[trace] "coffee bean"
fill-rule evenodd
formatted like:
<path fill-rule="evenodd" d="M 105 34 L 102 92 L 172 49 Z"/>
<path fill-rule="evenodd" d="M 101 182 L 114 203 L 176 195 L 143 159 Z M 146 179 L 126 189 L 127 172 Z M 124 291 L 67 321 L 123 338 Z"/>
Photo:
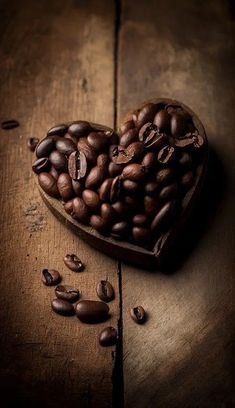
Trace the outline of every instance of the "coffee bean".
<path fill-rule="evenodd" d="M 165 166 L 172 163 L 175 159 L 176 153 L 175 149 L 173 146 L 167 145 L 168 146 L 164 146 L 158 153 L 158 155 L 157 157 L 160 164 Z"/>
<path fill-rule="evenodd" d="M 142 156 L 144 151 L 144 147 L 143 143 L 139 142 L 134 142 L 129 145 L 126 150 L 127 150 L 128 154 L 129 155 L 131 156 L 133 161 L 137 161 L 141 159 Z"/>
<path fill-rule="evenodd" d="M 86 300 L 82 300 L 77 303 L 76 308 L 76 314 L 80 321 L 84 323 L 99 323 L 108 319 L 109 317 L 109 308 L 107 304 L 101 301 Z"/>
<path fill-rule="evenodd" d="M 64 208 L 67 213 L 71 215 L 73 211 L 73 200 L 70 200 L 65 203 L 64 204 Z"/>
<path fill-rule="evenodd" d="M 72 178 L 72 184 L 73 190 L 76 196 L 80 197 L 82 196 L 83 188 L 84 190 L 82 183 L 80 181 L 76 180 L 73 180 Z"/>
<path fill-rule="evenodd" d="M 153 122 L 158 128 L 160 131 L 164 131 L 168 132 L 169 128 L 170 130 L 171 121 L 171 117 L 167 111 L 168 110 L 162 109 L 155 115 Z"/>
<path fill-rule="evenodd" d="M 183 168 L 191 168 L 193 163 L 192 158 L 192 157 L 188 152 L 182 151 L 179 158 L 179 165 Z"/>
<path fill-rule="evenodd" d="M 18 121 L 16 120 L 11 119 L 13 120 L 8 120 L 1 122 L 1 128 L 4 130 L 8 130 L 18 127 L 20 125 Z"/>
<path fill-rule="evenodd" d="M 47 135 L 48 136 L 58 135 L 59 136 L 63 136 L 67 133 L 68 127 L 66 124 L 60 124 L 55 126 L 54 126 L 48 130 Z"/>
<path fill-rule="evenodd" d="M 182 136 L 185 130 L 185 120 L 183 116 L 179 114 L 175 113 L 171 115 L 171 132 L 172 136 L 177 137 L 178 137 Z"/>
<path fill-rule="evenodd" d="M 87 138 L 88 143 L 97 151 L 99 152 L 106 147 L 107 147 L 108 143 L 108 139 L 105 133 L 103 132 L 90 132 Z"/>
<path fill-rule="evenodd" d="M 104 173 L 102 168 L 98 166 L 96 166 L 92 168 L 87 176 L 85 184 L 85 187 L 88 189 L 93 189 L 99 187 L 102 182 L 104 178 Z"/>
<path fill-rule="evenodd" d="M 102 301 L 106 302 L 110 302 L 114 297 L 114 291 L 113 287 L 109 281 L 105 280 L 101 280 L 97 285 L 96 290 L 97 295 Z"/>
<path fill-rule="evenodd" d="M 152 197 L 148 195 L 147 194 L 144 198 L 144 205 L 145 213 L 149 216 L 153 216 L 155 214 L 159 207 L 159 200 L 156 198 Z"/>
<path fill-rule="evenodd" d="M 140 129 L 146 122 L 152 122 L 156 113 L 157 107 L 157 105 L 152 103 L 148 103 L 143 106 L 138 115 L 137 120 L 136 126 Z"/>
<path fill-rule="evenodd" d="M 114 345 L 117 343 L 118 337 L 117 330 L 114 328 L 110 326 L 102 330 L 99 336 L 99 342 L 101 346 L 106 347 Z"/>
<path fill-rule="evenodd" d="M 139 131 L 139 140 L 143 142 L 145 141 L 147 137 L 151 134 L 151 132 L 155 133 L 159 133 L 158 130 L 157 126 L 155 125 L 151 122 L 148 122 L 144 124 Z"/>
<path fill-rule="evenodd" d="M 56 313 L 65 316 L 72 316 L 75 314 L 75 310 L 72 304 L 65 300 L 60 299 L 56 298 L 58 299 L 53 299 L 51 303 L 52 310 Z"/>
<path fill-rule="evenodd" d="M 66 139 L 73 141 L 74 144 L 77 145 L 77 139 L 69 134 L 70 133 L 66 133 L 64 137 Z"/>
<path fill-rule="evenodd" d="M 120 133 L 121 135 L 125 134 L 128 130 L 134 128 L 134 124 L 133 120 L 129 120 L 125 122 L 120 126 Z"/>
<path fill-rule="evenodd" d="M 68 133 L 73 136 L 77 138 L 83 137 L 88 135 L 88 133 L 92 131 L 92 127 L 91 126 L 88 122 L 84 121 L 78 121 L 71 123 L 68 129 Z"/>
<path fill-rule="evenodd" d="M 141 306 L 136 306 L 138 307 L 131 308 L 130 313 L 132 318 L 136 323 L 141 324 L 145 322 L 146 318 L 146 314 L 144 308 Z"/>
<path fill-rule="evenodd" d="M 55 146 L 55 142 L 52 137 L 46 137 L 39 142 L 36 148 L 36 155 L 38 158 L 47 157 L 49 156 L 52 151 L 53 151 Z"/>
<path fill-rule="evenodd" d="M 127 195 L 123 197 L 124 202 L 126 203 L 130 211 L 137 210 L 139 206 L 139 202 L 137 201 L 135 197 L 131 196 L 127 196 Z"/>
<path fill-rule="evenodd" d="M 45 269 L 43 269 L 42 272 L 42 283 L 43 281 L 44 285 L 49 286 L 57 285 L 61 280 L 61 276 L 59 272 L 57 270 L 49 269 L 51 270 Z"/>
<path fill-rule="evenodd" d="M 73 197 L 74 195 L 74 194 L 71 177 L 66 173 L 61 173 L 57 181 L 57 186 L 60 194 L 62 198 L 66 201 L 67 201 Z"/>
<path fill-rule="evenodd" d="M 67 172 L 68 170 L 68 161 L 64 155 L 58 151 L 56 150 L 55 150 L 50 153 L 49 159 L 51 163 L 56 169 L 57 170 L 61 172 Z"/>
<path fill-rule="evenodd" d="M 166 134 L 164 133 L 160 133 L 153 131 L 152 130 L 145 140 L 144 143 L 145 148 L 147 149 L 158 150 L 168 143 L 168 138 Z"/>
<path fill-rule="evenodd" d="M 162 231 L 169 227 L 169 225 L 173 218 L 175 214 L 175 203 L 174 201 L 170 201 L 164 205 L 156 215 L 152 222 L 151 226 L 151 230 L 154 231 Z"/>
<path fill-rule="evenodd" d="M 103 172 L 106 173 L 107 173 L 108 169 L 109 162 L 109 158 L 108 154 L 104 153 L 101 153 L 97 158 L 97 166 L 102 168 Z"/>
<path fill-rule="evenodd" d="M 32 152 L 34 152 L 38 143 L 39 143 L 39 139 L 38 138 L 30 137 L 29 139 L 28 137 L 27 143 L 28 149 Z"/>
<path fill-rule="evenodd" d="M 123 169 L 122 176 L 123 180 L 128 179 L 132 181 L 136 181 L 138 182 L 144 179 L 146 174 L 144 166 L 140 165 L 142 164 L 133 163 L 128 165 Z"/>
<path fill-rule="evenodd" d="M 175 198 L 177 197 L 178 189 L 178 185 L 177 183 L 173 183 L 167 186 L 163 187 L 159 194 L 159 198 L 163 200 L 167 200 L 167 201 L 173 198 Z"/>
<path fill-rule="evenodd" d="M 200 135 L 196 133 L 189 133 L 179 139 L 175 139 L 174 144 L 177 148 L 180 148 L 185 149 L 190 148 L 201 149 L 204 145 L 205 142 L 203 137 Z"/>
<path fill-rule="evenodd" d="M 150 233 L 149 229 L 141 227 L 133 227 L 132 230 L 132 235 L 135 241 L 139 243 L 146 243 L 148 242 L 150 237 Z"/>
<path fill-rule="evenodd" d="M 116 164 L 112 162 L 110 162 L 108 168 L 109 173 L 110 177 L 114 178 L 115 177 L 121 174 L 124 167 L 124 165 Z"/>
<path fill-rule="evenodd" d="M 157 164 L 157 159 L 156 155 L 152 152 L 148 152 L 144 157 L 142 161 L 142 164 L 148 172 L 151 171 L 156 168 Z"/>
<path fill-rule="evenodd" d="M 121 192 L 122 186 L 122 182 L 120 177 L 118 175 L 117 177 L 113 179 L 110 190 L 110 199 L 111 203 L 113 203 L 119 199 Z"/>
<path fill-rule="evenodd" d="M 137 182 L 126 179 L 125 181 L 124 179 L 122 186 L 123 184 L 123 187 L 127 192 L 135 194 L 136 193 L 140 192 L 141 190 L 141 186 Z"/>
<path fill-rule="evenodd" d="M 77 147 L 75 143 L 71 140 L 63 138 L 61 138 L 56 141 L 56 149 L 61 153 L 68 157 L 70 154 L 77 150 Z"/>
<path fill-rule="evenodd" d="M 95 165 L 97 160 L 97 156 L 96 152 L 88 143 L 86 138 L 82 138 L 78 140 L 77 146 L 78 150 L 84 154 L 86 158 L 87 161 L 91 164 Z"/>
<path fill-rule="evenodd" d="M 74 254 L 67 254 L 64 258 L 64 262 L 67 267 L 71 270 L 75 272 L 80 272 L 84 270 L 84 265 L 80 259 L 80 258 L 76 257 L 78 256 Z"/>
<path fill-rule="evenodd" d="M 119 238 L 127 236 L 127 235 L 129 231 L 129 226 L 127 222 L 123 221 L 120 221 L 122 222 L 115 223 L 112 228 L 112 236 Z"/>
<path fill-rule="evenodd" d="M 56 180 L 58 180 L 59 176 L 59 173 L 52 165 L 49 172 L 55 179 Z"/>
<path fill-rule="evenodd" d="M 112 154 L 112 162 L 119 165 L 120 164 L 125 164 L 129 163 L 133 160 L 134 154 L 133 152 L 129 152 L 128 149 L 125 149 L 120 146 L 117 146 L 113 149 Z"/>
<path fill-rule="evenodd" d="M 49 169 L 50 165 L 49 159 L 45 157 L 44 157 L 35 161 L 32 166 L 32 171 L 33 169 L 34 173 L 38 174 L 42 172 L 47 171 Z"/>
<path fill-rule="evenodd" d="M 73 218 L 74 218 L 85 224 L 88 222 L 89 218 L 89 210 L 82 198 L 78 197 L 77 197 L 73 199 L 73 210 L 71 214 Z"/>
<path fill-rule="evenodd" d="M 166 168 L 158 171 L 156 175 L 156 179 L 157 183 L 162 184 L 166 184 L 174 180 L 175 176 L 174 171 L 172 168 Z"/>
<path fill-rule="evenodd" d="M 70 154 L 68 161 L 68 170 L 70 177 L 74 180 L 79 180 L 85 177 L 85 176 L 87 172 L 87 162 L 85 154 L 81 151 L 74 151 L 74 152 Z"/>
<path fill-rule="evenodd" d="M 50 174 L 45 172 L 43 172 L 39 174 L 38 179 L 39 184 L 42 189 L 50 196 L 58 198 L 59 196 L 59 191 L 57 187 L 57 182 L 55 178 Z"/>
<path fill-rule="evenodd" d="M 192 171 L 188 171 L 188 172 L 184 174 L 181 178 L 180 183 L 181 181 L 181 186 L 183 189 L 185 191 L 190 188 L 193 184 L 194 178 L 193 172 Z"/>
<path fill-rule="evenodd" d="M 119 200 L 120 201 L 118 201 L 113 204 L 112 203 L 112 207 L 115 211 L 115 212 L 119 218 L 124 218 L 128 215 L 128 211 L 129 209 L 127 205 L 123 202 Z"/>
<path fill-rule="evenodd" d="M 138 140 L 138 133 L 136 128 L 130 128 L 130 129 L 126 131 L 127 132 L 123 134 L 120 139 L 120 146 L 124 147 L 122 148 L 127 148 L 131 143 L 139 141 Z"/>
<path fill-rule="evenodd" d="M 55 294 L 58 299 L 66 300 L 67 301 L 72 303 L 78 300 L 80 295 L 79 290 L 73 287 L 66 285 L 58 285 L 55 289 Z"/>
<path fill-rule="evenodd" d="M 103 203 L 101 206 L 101 216 L 103 219 L 107 224 L 111 224 L 116 218 L 116 213 L 114 209 L 111 205 L 107 203 Z"/>
<path fill-rule="evenodd" d="M 147 195 L 155 197 L 159 191 L 160 187 L 159 183 L 155 182 L 148 182 L 145 186 L 145 191 Z"/>
<path fill-rule="evenodd" d="M 102 201 L 109 202 L 110 200 L 110 192 L 113 180 L 115 180 L 112 178 L 107 178 L 101 185 L 99 191 L 99 196 Z"/>
<path fill-rule="evenodd" d="M 134 225 L 135 226 L 139 226 L 141 227 L 146 225 L 148 219 L 146 214 L 137 214 L 133 217 L 132 221 Z"/>
<path fill-rule="evenodd" d="M 101 216 L 97 215 L 92 215 L 90 219 L 90 223 L 92 227 L 98 231 L 100 233 L 104 235 L 106 235 L 108 233 L 109 229 L 107 221 L 102 218 Z"/>
<path fill-rule="evenodd" d="M 101 202 L 100 201 L 99 195 L 95 192 L 91 190 L 87 189 L 85 189 L 82 194 L 82 197 L 84 201 L 88 208 L 92 211 L 98 211 L 98 210 L 100 207 Z"/>

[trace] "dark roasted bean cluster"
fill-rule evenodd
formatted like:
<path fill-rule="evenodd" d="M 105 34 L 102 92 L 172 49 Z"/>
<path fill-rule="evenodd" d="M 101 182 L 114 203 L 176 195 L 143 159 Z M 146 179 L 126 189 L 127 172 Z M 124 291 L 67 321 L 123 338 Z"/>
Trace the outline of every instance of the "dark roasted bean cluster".
<path fill-rule="evenodd" d="M 182 207 L 182 202 L 186 194 L 194 185 L 196 172 L 204 150 L 205 138 L 199 132 L 191 115 L 180 106 L 174 105 L 147 103 L 142 108 L 130 115 L 129 119 L 122 124 L 118 133 L 101 126 L 95 126 L 85 121 L 77 121 L 69 125 L 63 124 L 51 128 L 44 139 L 40 141 L 36 148 L 37 159 L 33 165 L 33 170 L 37 174 L 40 186 L 49 195 L 63 200 L 65 211 L 78 221 L 91 226 L 101 234 L 135 243 L 141 246 L 151 248 L 161 234 L 169 229 Z"/>

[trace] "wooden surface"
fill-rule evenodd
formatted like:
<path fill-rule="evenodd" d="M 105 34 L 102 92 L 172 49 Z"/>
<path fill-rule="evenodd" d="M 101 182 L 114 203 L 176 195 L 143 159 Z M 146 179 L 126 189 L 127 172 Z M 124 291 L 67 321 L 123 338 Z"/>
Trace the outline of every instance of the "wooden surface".
<path fill-rule="evenodd" d="M 53 314 L 49 308 L 54 289 L 42 287 L 39 271 L 46 266 L 60 269 L 66 283 L 77 284 L 84 298 L 95 298 L 95 285 L 99 279 L 108 277 L 115 287 L 116 299 L 110 304 L 112 315 L 109 323 L 116 326 L 122 309 L 123 325 L 123 355 L 126 408 L 230 408 L 235 406 L 234 381 L 234 314 L 235 310 L 234 269 L 234 210 L 235 202 L 234 139 L 235 119 L 234 68 L 235 56 L 234 41 L 235 21 L 233 3 L 216 0 L 207 2 L 162 0 L 148 2 L 125 0 L 121 2 L 86 0 L 12 1 L 0 0 L 0 34 L 1 38 L 0 61 L 0 120 L 16 118 L 21 122 L 20 128 L 8 132 L 0 130 L 1 280 L 1 303 L 0 308 L 1 328 L 0 387 L 2 408 L 58 407 L 103 408 L 112 407 L 112 394 L 115 387 L 114 406 L 122 407 L 122 374 L 121 359 L 116 359 L 117 372 L 112 382 L 115 348 L 102 349 L 98 346 L 97 336 L 103 325 L 94 326 L 82 325 L 75 317 L 65 318 Z M 52 123 L 82 118 L 112 126 L 116 116 L 118 120 L 129 110 L 136 107 L 144 100 L 160 96 L 181 99 L 198 114 L 205 126 L 212 149 L 207 187 L 184 240 L 175 267 L 166 274 L 148 272 L 142 269 L 121 265 L 92 249 L 69 231 L 50 214 L 41 200 L 30 168 L 32 158 L 26 147 L 27 136 L 42 137 Z M 77 252 L 86 264 L 86 270 L 78 275 L 66 269 L 61 258 L 68 252 Z M 129 307 L 142 304 L 149 313 L 145 326 L 138 326 L 129 318 Z M 118 277 L 122 290 L 118 294 Z M 183 248 L 188 256 L 182 257 Z M 118 45 L 118 24 L 120 40 Z"/>
<path fill-rule="evenodd" d="M 156 274 L 123 265 L 122 276 L 125 401 L 125 407 L 172 408 L 218 408 L 235 406 L 234 321 L 235 304 L 234 257 L 234 215 L 235 199 L 234 195 L 235 177 L 234 167 L 235 87 L 234 71 L 235 53 L 234 43 L 235 33 L 235 21 L 227 2 L 219 1 L 189 1 L 149 0 L 147 8 L 141 0 L 134 3 L 130 0 L 123 0 L 120 39 L 118 95 L 118 118 L 122 117 L 128 109 L 138 105 L 141 101 L 158 95 L 175 98 L 184 101 L 198 114 L 204 124 L 212 147 L 209 180 L 199 211 L 200 216 L 195 216 L 193 227 L 187 232 L 185 242 L 181 245 L 186 248 L 193 244 L 193 249 L 174 273 L 168 275 Z M 149 319 L 145 326 L 135 326 L 129 317 L 128 308 L 138 304 L 143 305 L 149 313 Z"/>

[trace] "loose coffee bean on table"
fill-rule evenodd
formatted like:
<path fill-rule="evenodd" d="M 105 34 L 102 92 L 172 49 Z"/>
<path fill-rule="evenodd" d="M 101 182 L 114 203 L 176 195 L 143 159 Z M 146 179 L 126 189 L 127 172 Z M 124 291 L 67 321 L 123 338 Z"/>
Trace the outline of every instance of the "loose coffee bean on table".
<path fill-rule="evenodd" d="M 29 139 L 28 137 L 27 143 L 28 149 L 32 152 L 34 152 L 38 143 L 39 143 L 39 139 L 38 138 L 30 137 Z"/>
<path fill-rule="evenodd" d="M 4 130 L 9 130 L 17 127 L 21 124 L 16 120 L 12 119 L 10 120 L 6 120 L 1 122 L 1 128 Z"/>
<path fill-rule="evenodd" d="M 136 323 L 141 324 L 145 322 L 146 318 L 146 314 L 144 308 L 141 306 L 136 306 L 138 307 L 131 308 L 130 313 L 132 318 Z"/>
<path fill-rule="evenodd" d="M 106 347 L 114 345 L 117 343 L 118 337 L 117 330 L 113 327 L 109 326 L 102 330 L 99 336 L 99 342 L 101 346 Z"/>
<path fill-rule="evenodd" d="M 65 316 L 72 316 L 75 314 L 75 310 L 73 305 L 67 301 L 66 300 L 58 299 L 59 298 L 52 300 L 51 304 L 52 310 L 58 314 Z"/>
<path fill-rule="evenodd" d="M 72 303 L 73 303 L 78 300 L 80 295 L 79 290 L 71 286 L 67 285 L 57 285 L 55 289 L 55 294 L 57 298 L 68 301 Z"/>
<path fill-rule="evenodd" d="M 83 322 L 84 323 L 99 323 L 104 321 L 108 319 L 109 317 L 109 308 L 107 304 L 101 301 L 86 300 L 82 300 L 77 303 L 76 308 L 76 314 L 79 320 Z"/>
<path fill-rule="evenodd" d="M 56 270 L 52 269 L 43 269 L 42 272 L 42 282 L 47 286 L 51 286 L 56 285 L 61 281 L 61 277 L 60 273 Z"/>
<path fill-rule="evenodd" d="M 99 298 L 105 302 L 109 302 L 109 301 L 113 300 L 114 296 L 114 291 L 113 287 L 109 281 L 105 280 L 101 280 L 97 285 L 96 289 L 97 295 Z"/>
<path fill-rule="evenodd" d="M 84 270 L 84 265 L 78 256 L 74 254 L 67 254 L 64 258 L 64 262 L 66 266 L 70 269 L 75 272 L 80 272 Z"/>

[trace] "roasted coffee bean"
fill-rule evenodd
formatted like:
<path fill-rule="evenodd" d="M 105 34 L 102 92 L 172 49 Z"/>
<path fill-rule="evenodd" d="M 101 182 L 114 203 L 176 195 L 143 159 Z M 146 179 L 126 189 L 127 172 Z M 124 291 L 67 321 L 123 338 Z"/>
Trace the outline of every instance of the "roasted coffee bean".
<path fill-rule="evenodd" d="M 117 237 L 124 237 L 128 234 L 129 230 L 129 226 L 127 222 L 123 221 L 120 222 L 116 223 L 115 223 L 112 228 L 112 236 Z"/>
<path fill-rule="evenodd" d="M 80 181 L 76 180 L 72 180 L 72 185 L 74 192 L 76 196 L 80 197 L 82 196 L 83 188 L 84 190 L 82 183 Z"/>
<path fill-rule="evenodd" d="M 70 200 L 74 195 L 74 194 L 71 177 L 70 177 L 68 173 L 61 173 L 57 181 L 57 186 L 60 194 L 62 198 L 66 201 Z"/>
<path fill-rule="evenodd" d="M 112 162 L 110 162 L 108 168 L 109 173 L 110 177 L 114 178 L 115 177 L 121 174 L 124 167 L 124 165 L 116 164 Z"/>
<path fill-rule="evenodd" d="M 127 132 L 123 134 L 120 139 L 120 146 L 124 147 L 122 148 L 127 148 L 131 143 L 139 141 L 138 140 L 138 133 L 136 128 L 130 128 L 130 129 L 126 131 Z"/>
<path fill-rule="evenodd" d="M 57 181 L 59 177 L 59 173 L 52 165 L 49 172 Z"/>
<path fill-rule="evenodd" d="M 144 147 L 143 143 L 139 142 L 134 142 L 129 145 L 126 150 L 127 150 L 128 154 L 131 156 L 133 161 L 137 161 L 141 159 L 142 156 L 144 151 Z"/>
<path fill-rule="evenodd" d="M 110 202 L 110 192 L 112 184 L 114 179 L 112 178 L 107 178 L 102 184 L 100 187 L 99 192 L 99 196 L 101 200 L 106 202 Z"/>
<path fill-rule="evenodd" d="M 111 130 L 107 130 L 104 132 L 107 137 L 108 142 L 110 145 L 117 144 L 118 144 L 119 140 L 119 136 L 118 135 L 115 131 Z"/>
<path fill-rule="evenodd" d="M 43 281 L 44 285 L 49 286 L 57 285 L 61 280 L 61 276 L 59 272 L 57 270 L 49 269 L 51 270 L 45 269 L 43 269 L 42 272 L 42 283 Z"/>
<path fill-rule="evenodd" d="M 107 221 L 102 218 L 101 216 L 97 215 L 92 215 L 90 219 L 90 223 L 92 227 L 102 234 L 105 235 L 108 233 L 109 229 Z"/>
<path fill-rule="evenodd" d="M 131 308 L 130 313 L 132 318 L 136 323 L 141 324 L 145 322 L 146 318 L 146 314 L 144 308 L 141 306 L 136 306 L 138 307 Z"/>
<path fill-rule="evenodd" d="M 202 136 L 198 134 L 194 134 L 194 145 L 193 143 L 194 148 L 199 149 L 201 149 L 204 145 L 205 142 L 203 137 Z"/>
<path fill-rule="evenodd" d="M 123 180 L 128 179 L 132 181 L 138 181 L 136 182 L 142 181 L 145 177 L 146 176 L 145 167 L 140 164 L 135 163 L 127 165 L 123 170 L 122 175 Z"/>
<path fill-rule="evenodd" d="M 148 216 L 153 216 L 157 211 L 159 207 L 159 200 L 156 198 L 152 197 L 148 195 L 147 194 L 144 198 L 144 206 L 145 212 L 147 215 Z"/>
<path fill-rule="evenodd" d="M 148 152 L 144 157 L 142 161 L 142 164 L 148 172 L 156 168 L 157 164 L 157 159 L 156 154 L 155 154 L 152 152 Z"/>
<path fill-rule="evenodd" d="M 67 213 L 71 215 L 73 211 L 73 200 L 70 200 L 65 203 L 64 204 L 64 208 L 66 212 Z"/>
<path fill-rule="evenodd" d="M 150 233 L 149 229 L 141 227 L 137 227 L 137 226 L 132 228 L 132 235 L 134 240 L 139 243 L 147 243 L 149 241 Z"/>
<path fill-rule="evenodd" d="M 97 166 L 101 167 L 104 173 L 106 173 L 108 170 L 109 161 L 109 157 L 108 154 L 104 153 L 101 153 L 97 158 Z"/>
<path fill-rule="evenodd" d="M 104 221 L 108 224 L 112 224 L 110 223 L 115 222 L 116 217 L 116 213 L 114 209 L 111 205 L 107 203 L 103 203 L 101 206 L 101 216 Z"/>
<path fill-rule="evenodd" d="M 73 141 L 74 144 L 77 145 L 77 139 L 69 134 L 70 133 L 66 133 L 64 137 L 66 139 Z"/>
<path fill-rule="evenodd" d="M 1 122 L 1 128 L 4 130 L 9 130 L 17 127 L 21 124 L 16 120 L 12 119 L 13 120 L 8 120 Z"/>
<path fill-rule="evenodd" d="M 175 177 L 174 170 L 171 168 L 166 168 L 158 171 L 156 175 L 156 179 L 157 183 L 162 184 L 162 185 L 167 184 L 172 181 L 173 181 Z"/>
<path fill-rule="evenodd" d="M 140 192 L 141 188 L 140 184 L 137 183 L 137 182 L 126 179 L 125 181 L 124 179 L 122 186 L 123 184 L 123 187 L 127 192 L 135 194 L 136 193 Z"/>
<path fill-rule="evenodd" d="M 79 290 L 73 287 L 66 285 L 58 285 L 55 289 L 55 294 L 58 299 L 66 300 L 67 301 L 71 303 L 72 303 L 78 300 L 80 295 Z"/>
<path fill-rule="evenodd" d="M 148 135 L 144 142 L 144 145 L 146 149 L 158 150 L 162 148 L 165 144 L 166 146 L 168 142 L 168 138 L 166 134 L 164 133 L 160 133 L 153 131 Z"/>
<path fill-rule="evenodd" d="M 130 211 L 135 210 L 137 210 L 139 207 L 139 203 L 136 199 L 135 197 L 125 195 L 123 198 L 124 202 L 125 203 L 126 203 Z"/>
<path fill-rule="evenodd" d="M 51 163 L 56 169 L 57 170 L 61 172 L 67 172 L 68 170 L 68 161 L 64 155 L 58 151 L 56 150 L 55 150 L 50 153 L 49 159 Z"/>
<path fill-rule="evenodd" d="M 48 158 L 44 157 L 35 161 L 32 166 L 32 171 L 33 169 L 34 173 L 38 174 L 40 173 L 48 170 L 50 166 L 50 162 Z"/>
<path fill-rule="evenodd" d="M 83 223 L 87 223 L 89 219 L 89 210 L 82 198 L 78 197 L 77 197 L 73 199 L 73 210 L 71 214 L 73 218 L 77 219 L 78 220 Z"/>
<path fill-rule="evenodd" d="M 113 287 L 109 281 L 105 280 L 101 280 L 97 285 L 96 290 L 97 295 L 102 301 L 107 302 L 113 300 L 114 296 L 114 291 Z"/>
<path fill-rule="evenodd" d="M 125 122 L 120 126 L 120 133 L 121 135 L 125 134 L 128 130 L 134 128 L 134 124 L 133 120 L 129 120 Z"/>
<path fill-rule="evenodd" d="M 193 163 L 192 157 L 188 152 L 182 151 L 179 158 L 179 165 L 183 168 L 191 168 Z"/>
<path fill-rule="evenodd" d="M 185 131 L 186 126 L 185 125 L 185 120 L 183 116 L 179 114 L 175 113 L 171 115 L 171 132 L 172 136 L 177 137 L 179 137 L 183 135 Z"/>
<path fill-rule="evenodd" d="M 159 133 L 158 130 L 157 126 L 155 125 L 151 122 L 148 122 L 144 124 L 139 131 L 139 140 L 143 142 L 145 141 L 148 136 L 149 136 L 151 132 L 158 133 Z"/>
<path fill-rule="evenodd" d="M 173 218 L 175 214 L 175 201 L 170 201 L 164 205 L 156 215 L 151 224 L 151 230 L 153 231 L 157 231 L 159 232 L 164 230 L 169 227 L 169 225 Z"/>
<path fill-rule="evenodd" d="M 99 208 L 101 204 L 99 196 L 97 193 L 91 190 L 87 189 L 85 189 L 82 194 L 82 197 L 84 201 L 88 208 L 92 211 L 98 211 Z"/>
<path fill-rule="evenodd" d="M 57 182 L 55 178 L 50 174 L 45 172 L 43 172 L 39 174 L 38 179 L 39 184 L 42 189 L 50 196 L 58 198 L 59 196 L 59 191 L 57 186 Z"/>
<path fill-rule="evenodd" d="M 112 203 L 112 207 L 115 211 L 119 219 L 120 218 L 125 218 L 128 214 L 129 209 L 127 205 L 123 202 L 119 200 L 120 201 L 118 201 L 113 204 Z"/>
<path fill-rule="evenodd" d="M 144 105 L 138 114 L 137 121 L 136 125 L 139 130 L 146 122 L 153 122 L 153 120 L 157 110 L 157 105 L 152 103 L 148 103 Z"/>
<path fill-rule="evenodd" d="M 138 214 L 134 215 L 134 216 L 132 220 L 134 226 L 139 226 L 141 227 L 146 225 L 148 221 L 147 215 L 145 214 Z"/>
<path fill-rule="evenodd" d="M 188 171 L 188 172 L 184 174 L 181 178 L 180 182 L 182 187 L 184 191 L 188 189 L 193 185 L 194 177 L 193 173 L 192 171 Z"/>
<path fill-rule="evenodd" d="M 61 138 L 56 141 L 56 149 L 61 153 L 68 157 L 70 154 L 77 150 L 77 147 L 75 143 L 71 140 L 63 138 Z"/>
<path fill-rule="evenodd" d="M 122 186 L 122 182 L 120 177 L 118 175 L 117 177 L 113 179 L 112 184 L 110 190 L 110 199 L 111 203 L 113 203 L 119 199 L 121 192 Z"/>
<path fill-rule="evenodd" d="M 39 142 L 36 148 L 36 155 L 38 158 L 47 157 L 48 157 L 55 147 L 55 142 L 52 137 L 46 137 Z"/>
<path fill-rule="evenodd" d="M 114 345 L 117 343 L 118 337 L 117 330 L 113 327 L 109 326 L 102 330 L 99 336 L 99 342 L 101 346 L 106 347 Z"/>
<path fill-rule="evenodd" d="M 38 138 L 30 137 L 29 139 L 28 137 L 27 143 L 28 149 L 32 152 L 34 152 L 38 143 L 39 143 L 39 139 Z"/>
<path fill-rule="evenodd" d="M 157 155 L 158 161 L 161 165 L 165 166 L 172 163 L 175 159 L 176 153 L 175 149 L 173 146 L 167 145 L 168 146 L 164 146 L 158 153 L 158 157 Z"/>
<path fill-rule="evenodd" d="M 178 185 L 177 183 L 173 183 L 169 185 L 162 188 L 159 194 L 159 198 L 163 200 L 167 200 L 167 201 L 173 198 L 175 198 L 177 197 L 178 189 Z"/>
<path fill-rule="evenodd" d="M 66 124 L 62 124 L 54 126 L 48 130 L 47 135 L 48 136 L 55 136 L 53 135 L 63 136 L 67 133 L 68 127 Z"/>
<path fill-rule="evenodd" d="M 56 313 L 65 316 L 72 316 L 75 314 L 75 310 L 72 304 L 65 300 L 60 299 L 56 298 L 58 299 L 53 299 L 51 303 L 52 310 Z"/>
<path fill-rule="evenodd" d="M 134 154 L 133 152 L 129 152 L 128 149 L 125 149 L 120 146 L 118 146 L 112 150 L 112 162 L 119 165 L 121 164 L 125 164 L 129 163 L 133 160 Z"/>
<path fill-rule="evenodd" d="M 155 197 L 159 191 L 160 187 L 159 183 L 155 182 L 151 181 L 153 182 L 147 182 L 149 183 L 145 184 L 145 190 L 146 194 L 151 196 Z"/>
<path fill-rule="evenodd" d="M 92 127 L 91 126 L 88 122 L 84 121 L 78 121 L 71 123 L 68 129 L 68 133 L 74 137 L 78 138 L 83 137 L 88 135 L 88 133 L 92 131 Z"/>
<path fill-rule="evenodd" d="M 101 301 L 86 300 L 82 300 L 77 303 L 76 308 L 76 314 L 80 321 L 84 323 L 99 323 L 108 319 L 109 317 L 109 308 L 107 304 Z"/>
<path fill-rule="evenodd" d="M 204 138 L 200 135 L 196 133 L 189 133 L 179 139 L 175 139 L 174 144 L 177 148 L 185 149 L 190 148 L 200 149 L 203 147 L 204 143 Z"/>
<path fill-rule="evenodd" d="M 103 149 L 108 146 L 108 138 L 105 132 L 99 132 L 92 132 L 88 134 L 87 140 L 90 146 L 92 146 L 92 148 L 99 152 Z"/>
<path fill-rule="evenodd" d="M 104 178 L 104 173 L 102 168 L 98 166 L 96 166 L 92 168 L 87 176 L 85 183 L 85 187 L 88 189 L 93 189 L 99 187 L 102 182 Z"/>
<path fill-rule="evenodd" d="M 78 150 L 83 153 L 84 153 L 85 156 L 87 161 L 91 164 L 95 165 L 97 160 L 97 156 L 96 152 L 88 143 L 86 138 L 82 138 L 78 140 L 77 146 Z"/>
<path fill-rule="evenodd" d="M 75 272 L 80 272 L 84 270 L 84 265 L 78 256 L 74 254 L 67 254 L 64 258 L 64 262 L 67 267 L 71 270 Z"/>
<path fill-rule="evenodd" d="M 153 122 L 158 128 L 160 131 L 164 131 L 168 132 L 169 128 L 170 130 L 171 121 L 171 117 L 167 111 L 168 110 L 162 109 L 155 115 Z"/>
<path fill-rule="evenodd" d="M 87 172 L 87 162 L 85 154 L 81 151 L 74 151 L 74 152 L 70 154 L 68 161 L 68 170 L 70 177 L 74 180 L 79 180 L 85 177 L 85 176 Z"/>

